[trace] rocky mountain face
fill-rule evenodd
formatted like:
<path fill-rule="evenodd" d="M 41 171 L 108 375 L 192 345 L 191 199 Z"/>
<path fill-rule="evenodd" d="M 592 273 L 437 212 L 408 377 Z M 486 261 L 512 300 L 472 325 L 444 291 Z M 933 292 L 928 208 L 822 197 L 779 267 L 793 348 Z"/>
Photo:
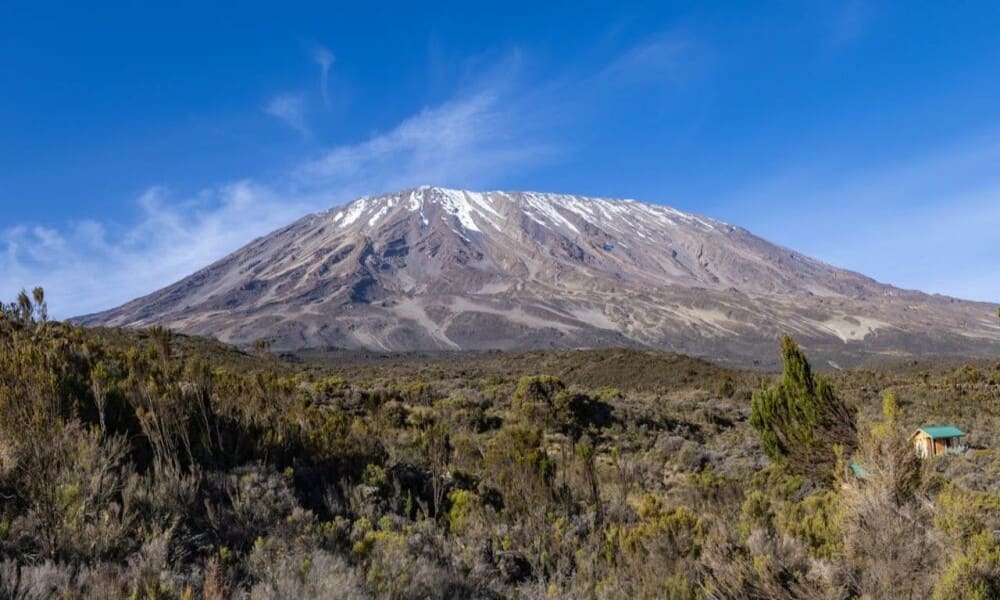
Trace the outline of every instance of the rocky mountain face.
<path fill-rule="evenodd" d="M 423 187 L 383 196 L 361 198 L 350 204 L 306 217 L 247 246 L 183 280 L 116 309 L 77 319 L 87 325 L 142 327 L 156 324 L 241 345 L 268 338 L 275 349 L 331 348 L 394 351 L 517 349 L 552 347 L 634 346 L 660 348 L 740 364 L 774 364 L 777 336 L 790 332 L 807 350 L 836 366 L 910 355 L 1000 356 L 1000 327 L 994 306 L 898 289 L 776 246 L 738 227 L 662 206 L 633 201 L 523 192 L 475 192 Z"/>

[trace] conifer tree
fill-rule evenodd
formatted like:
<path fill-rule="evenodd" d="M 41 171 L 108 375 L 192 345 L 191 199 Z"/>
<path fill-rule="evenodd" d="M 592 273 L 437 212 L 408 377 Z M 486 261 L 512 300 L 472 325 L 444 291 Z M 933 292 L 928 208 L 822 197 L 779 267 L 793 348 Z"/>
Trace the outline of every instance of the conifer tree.
<path fill-rule="evenodd" d="M 782 338 L 780 346 L 784 367 L 783 377 L 776 386 L 763 387 L 755 393 L 752 400 L 751 425 L 758 431 L 763 448 L 772 460 L 785 465 L 793 472 L 817 482 L 827 483 L 831 480 L 836 462 L 835 446 L 839 445 L 848 457 L 857 445 L 855 415 L 838 396 L 825 378 L 814 375 L 806 358 L 792 338 L 786 335 Z"/>

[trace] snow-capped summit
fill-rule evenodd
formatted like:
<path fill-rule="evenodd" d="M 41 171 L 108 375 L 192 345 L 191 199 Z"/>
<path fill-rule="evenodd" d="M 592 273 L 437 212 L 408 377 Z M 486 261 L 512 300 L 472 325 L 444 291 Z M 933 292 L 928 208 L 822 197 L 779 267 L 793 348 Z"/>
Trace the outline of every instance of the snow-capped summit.
<path fill-rule="evenodd" d="M 636 201 L 529 192 L 476 192 L 424 186 L 396 193 L 360 199 L 301 220 L 257 241 L 178 283 L 112 311 L 80 319 L 84 323 L 123 326 L 162 325 L 243 345 L 265 337 L 278 349 L 317 347 L 364 348 L 389 351 L 634 345 L 662 348 L 743 363 L 774 355 L 773 344 L 780 332 L 793 333 L 814 352 L 846 365 L 876 354 L 997 352 L 1000 334 L 992 307 L 896 289 L 774 245 L 736 226 L 663 206 Z"/>

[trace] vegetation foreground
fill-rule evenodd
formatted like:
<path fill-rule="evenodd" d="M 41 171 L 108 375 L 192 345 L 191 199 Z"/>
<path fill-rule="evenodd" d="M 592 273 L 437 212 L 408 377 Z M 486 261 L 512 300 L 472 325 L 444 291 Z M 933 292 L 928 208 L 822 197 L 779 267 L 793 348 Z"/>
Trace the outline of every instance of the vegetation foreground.
<path fill-rule="evenodd" d="M 785 372 L 780 378 L 727 370 L 685 357 L 620 350 L 485 356 L 464 361 L 280 362 L 262 344 L 253 357 L 211 342 L 156 329 L 145 332 L 89 330 L 47 320 L 41 291 L 0 310 L 0 598 L 891 598 L 1000 598 L 1000 365 L 908 365 L 816 376 L 792 340 L 781 341 Z M 969 432 L 967 452 L 921 461 L 906 438 L 917 426 L 949 422 Z"/>

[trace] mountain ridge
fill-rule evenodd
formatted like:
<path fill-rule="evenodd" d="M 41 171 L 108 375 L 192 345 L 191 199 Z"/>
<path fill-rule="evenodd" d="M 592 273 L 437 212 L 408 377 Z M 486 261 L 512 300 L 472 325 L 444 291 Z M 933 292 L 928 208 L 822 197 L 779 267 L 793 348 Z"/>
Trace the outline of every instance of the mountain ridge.
<path fill-rule="evenodd" d="M 784 248 L 728 223 L 645 202 L 530 192 L 478 192 L 423 186 L 394 193 L 367 197 L 301 218 L 168 287 L 111 310 L 77 319 L 85 325 L 140 327 L 158 324 L 244 346 L 265 337 L 279 350 L 325 347 L 384 351 L 471 350 L 628 346 L 658 348 L 745 365 L 757 360 L 782 332 L 790 332 L 824 359 L 850 365 L 872 357 L 937 354 L 1000 355 L 1000 328 L 989 305 L 896 288 Z"/>

